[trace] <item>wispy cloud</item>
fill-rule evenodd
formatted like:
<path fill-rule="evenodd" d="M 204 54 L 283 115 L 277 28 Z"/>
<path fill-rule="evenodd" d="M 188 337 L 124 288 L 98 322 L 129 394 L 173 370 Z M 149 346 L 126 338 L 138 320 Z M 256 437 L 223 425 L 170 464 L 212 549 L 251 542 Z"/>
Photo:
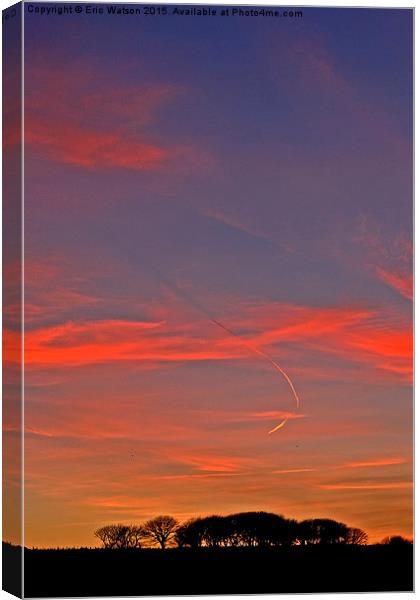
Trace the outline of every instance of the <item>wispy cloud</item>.
<path fill-rule="evenodd" d="M 320 489 L 329 490 L 381 490 L 404 489 L 413 487 L 413 482 L 395 482 L 393 483 L 348 483 L 326 484 L 319 485 Z"/>
<path fill-rule="evenodd" d="M 406 233 L 402 231 L 392 237 L 386 234 L 381 226 L 370 219 L 364 217 L 361 221 L 355 239 L 364 249 L 367 255 L 367 263 L 369 267 L 378 279 L 404 297 L 411 300 L 413 299 L 413 274 L 412 270 L 413 252 L 413 247 L 411 241 Z"/>
<path fill-rule="evenodd" d="M 303 473 L 314 472 L 318 470 L 314 468 L 294 468 L 296 469 L 292 469 L 274 470 L 273 473 L 276 474 L 288 474 Z"/>
<path fill-rule="evenodd" d="M 376 273 L 379 279 L 383 281 L 385 284 L 394 289 L 404 297 L 411 300 L 413 299 L 413 276 L 411 273 L 407 273 L 395 272 L 389 271 L 382 267 L 376 267 Z"/>
<path fill-rule="evenodd" d="M 183 92 L 180 87 L 162 84 L 128 86 L 110 79 L 109 73 L 95 71 L 92 78 L 92 67 L 82 66 L 75 74 L 73 65 L 69 65 L 63 70 L 32 67 L 28 73 L 27 96 L 27 115 L 25 119 L 25 140 L 30 154 L 32 148 L 37 154 L 51 161 L 90 170 L 115 168 L 139 171 L 152 171 L 163 168 L 179 168 L 208 165 L 209 157 L 204 150 L 191 145 L 177 143 L 152 127 L 157 121 L 159 112 L 172 103 L 177 101 Z M 51 97 L 55 97 L 46 119 L 44 108 Z M 61 74 L 66 70 L 66 78 Z"/>
<path fill-rule="evenodd" d="M 234 330 L 238 338 L 220 332 L 204 319 L 192 323 L 153 321 L 110 320 L 77 322 L 68 321 L 62 324 L 28 331 L 25 349 L 25 359 L 28 365 L 54 365 L 58 366 L 96 364 L 112 362 L 174 362 L 236 360 L 255 360 L 248 346 L 263 349 L 275 358 L 279 352 L 284 360 L 290 354 L 296 359 L 296 352 L 301 353 L 307 350 L 325 355 L 339 356 L 351 364 L 363 364 L 368 369 L 378 370 L 408 380 L 411 376 L 412 336 L 409 326 L 381 311 L 367 308 L 337 307 L 322 308 L 298 305 L 268 304 L 243 306 L 240 317 L 232 317 L 229 327 Z M 5 332 L 14 347 L 19 348 L 17 333 Z"/>
<path fill-rule="evenodd" d="M 391 466 L 403 464 L 407 461 L 401 458 L 382 458 L 384 459 L 379 459 L 363 461 L 350 462 L 345 464 L 344 467 L 353 468 L 367 468 L 376 467 Z"/>
<path fill-rule="evenodd" d="M 291 244 L 280 244 L 272 239 L 270 235 L 256 227 L 255 224 L 249 224 L 242 220 L 237 216 L 231 216 L 224 213 L 219 210 L 217 211 L 210 209 L 205 209 L 201 213 L 208 218 L 230 228 L 241 232 L 266 244 L 268 244 L 279 251 L 288 253 L 292 253 L 296 250 Z"/>
<path fill-rule="evenodd" d="M 140 139 L 130 139 L 126 136 L 118 132 L 105 133 L 87 129 L 55 124 L 30 121 L 26 133 L 26 142 L 31 146 L 36 146 L 39 152 L 49 159 L 54 161 L 89 169 L 112 167 L 130 169 L 141 171 L 154 169 L 181 154 L 182 150 L 149 143 Z"/>

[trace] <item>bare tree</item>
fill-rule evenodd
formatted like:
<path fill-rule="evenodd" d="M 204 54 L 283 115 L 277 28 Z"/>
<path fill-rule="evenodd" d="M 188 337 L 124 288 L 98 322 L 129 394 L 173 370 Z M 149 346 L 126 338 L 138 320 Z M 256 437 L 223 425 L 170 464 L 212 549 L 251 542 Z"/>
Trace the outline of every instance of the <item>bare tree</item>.
<path fill-rule="evenodd" d="M 349 528 L 346 537 L 346 543 L 353 545 L 366 545 L 368 541 L 368 536 L 366 532 L 361 529 L 357 528 Z"/>
<path fill-rule="evenodd" d="M 146 536 L 142 526 L 136 526 L 132 525 L 129 527 L 128 538 L 128 543 L 129 543 L 128 547 L 133 548 L 140 548 L 142 539 Z"/>
<path fill-rule="evenodd" d="M 94 535 L 101 540 L 105 548 L 119 549 L 124 548 L 139 548 L 141 545 L 141 538 L 143 535 L 143 528 L 132 525 L 114 524 L 110 524 L 102 527 L 94 531 Z"/>
<path fill-rule="evenodd" d="M 161 515 L 146 522 L 143 527 L 144 535 L 160 545 L 161 549 L 165 549 L 167 545 L 174 537 L 177 531 L 179 524 L 176 519 L 168 515 Z"/>

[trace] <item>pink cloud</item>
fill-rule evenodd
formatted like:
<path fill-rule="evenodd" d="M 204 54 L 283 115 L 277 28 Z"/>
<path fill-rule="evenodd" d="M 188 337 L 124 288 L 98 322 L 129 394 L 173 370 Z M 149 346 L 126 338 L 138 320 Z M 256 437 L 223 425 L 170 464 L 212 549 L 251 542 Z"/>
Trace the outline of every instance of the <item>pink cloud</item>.
<path fill-rule="evenodd" d="M 376 267 L 376 273 L 379 279 L 383 281 L 387 285 L 395 290 L 404 297 L 408 299 L 413 300 L 413 275 L 410 273 L 393 272 L 381 267 Z"/>
<path fill-rule="evenodd" d="M 61 125 L 29 121 L 29 125 L 25 130 L 25 139 L 28 144 L 38 147 L 49 159 L 66 164 L 89 168 L 117 167 L 135 170 L 147 170 L 154 169 L 181 153 L 181 149 L 170 149 L 136 140 L 131 140 L 119 133 L 105 133 Z"/>
<path fill-rule="evenodd" d="M 37 154 L 52 161 L 87 169 L 121 168 L 137 171 L 152 171 L 163 168 L 173 168 L 177 170 L 207 167 L 211 160 L 207 152 L 195 146 L 166 139 L 165 134 L 151 134 L 152 126 L 158 123 L 158 112 L 179 98 L 184 91 L 178 87 L 159 83 L 140 86 L 125 86 L 111 80 L 108 73 L 95 70 L 92 78 L 93 67 L 82 66 L 75 74 L 73 65 L 66 68 L 48 70 L 34 67 L 28 74 L 25 90 L 28 109 L 25 121 L 25 141 Z M 52 96 L 54 100 L 46 120 L 44 107 Z"/>

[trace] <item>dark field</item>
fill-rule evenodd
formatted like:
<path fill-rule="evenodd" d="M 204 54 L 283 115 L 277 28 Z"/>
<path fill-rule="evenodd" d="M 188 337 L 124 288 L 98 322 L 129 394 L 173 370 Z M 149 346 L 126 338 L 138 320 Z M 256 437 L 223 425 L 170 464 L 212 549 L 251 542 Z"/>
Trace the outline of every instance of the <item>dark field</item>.
<path fill-rule="evenodd" d="M 187 595 L 241 593 L 342 592 L 407 591 L 413 590 L 413 548 L 409 545 L 400 547 L 332 545 L 328 547 L 317 546 L 293 547 L 287 549 L 225 548 L 192 550 L 184 549 L 157 550 L 149 549 L 119 550 L 88 549 L 68 550 L 25 550 L 25 597 L 59 596 L 146 595 Z"/>

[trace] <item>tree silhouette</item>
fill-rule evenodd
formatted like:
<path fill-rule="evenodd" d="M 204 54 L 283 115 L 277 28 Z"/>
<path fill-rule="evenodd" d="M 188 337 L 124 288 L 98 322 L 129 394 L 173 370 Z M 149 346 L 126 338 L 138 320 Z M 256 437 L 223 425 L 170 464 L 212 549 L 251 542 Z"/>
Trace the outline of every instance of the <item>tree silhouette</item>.
<path fill-rule="evenodd" d="M 198 548 L 202 545 L 203 539 L 203 534 L 202 519 L 196 518 L 192 518 L 181 525 L 177 530 L 175 536 L 175 540 L 178 546 L 181 547 Z"/>
<path fill-rule="evenodd" d="M 399 546 L 401 546 L 412 545 L 412 541 L 402 536 L 387 536 L 387 537 L 383 539 L 380 543 L 384 545 Z"/>
<path fill-rule="evenodd" d="M 228 547 L 245 546 L 252 547 L 275 546 L 290 546 L 297 538 L 297 522 L 272 513 L 260 512 L 249 512 L 222 516 L 214 515 L 207 517 L 189 520 L 178 529 L 176 536 L 176 540 L 179 546 L 184 547 L 197 548 L 202 546 L 215 548 L 220 547 Z"/>
<path fill-rule="evenodd" d="M 272 513 L 261 511 L 234 513 L 226 516 L 214 515 L 191 519 L 180 525 L 174 517 L 167 515 L 160 515 L 140 526 L 118 524 L 108 525 L 98 529 L 93 533 L 102 541 L 104 548 L 139 548 L 143 539 L 148 540 L 164 549 L 175 543 L 178 547 L 197 549 L 201 547 L 213 548 L 228 547 L 289 547 L 296 544 L 305 545 L 326 545 L 337 544 L 360 545 L 367 544 L 368 536 L 362 529 L 348 527 L 343 523 L 330 519 L 308 519 L 301 522 Z M 384 539 L 382 544 L 406 544 L 411 542 L 399 536 Z"/>
<path fill-rule="evenodd" d="M 361 529 L 357 528 L 349 528 L 346 537 L 346 543 L 353 545 L 363 545 L 367 544 L 368 540 L 368 536 L 366 532 Z"/>
<path fill-rule="evenodd" d="M 105 548 L 112 548 L 116 549 L 129 548 L 137 548 L 141 547 L 141 538 L 143 534 L 143 530 L 140 526 L 117 524 L 104 526 L 94 531 L 94 535 L 101 540 Z"/>
<path fill-rule="evenodd" d="M 282 516 L 271 513 L 261 512 L 249 512 L 234 514 L 227 518 L 232 522 L 231 528 L 236 538 L 236 545 L 253 546 L 290 546 L 296 538 L 296 521 L 287 520 Z"/>
<path fill-rule="evenodd" d="M 199 520 L 199 526 L 200 525 L 202 541 L 205 546 L 212 547 L 228 546 L 232 533 L 231 529 L 225 519 L 227 518 L 217 515 L 213 515 Z"/>
<path fill-rule="evenodd" d="M 144 536 L 147 537 L 160 545 L 161 549 L 165 549 L 167 545 L 175 536 L 179 524 L 176 519 L 168 515 L 161 515 L 146 522 L 143 527 Z"/>
<path fill-rule="evenodd" d="M 331 544 L 346 543 L 349 529 L 345 524 L 329 519 L 311 519 L 300 522 L 298 529 L 299 529 L 297 537 L 300 543 L 305 545 L 310 544 Z"/>

